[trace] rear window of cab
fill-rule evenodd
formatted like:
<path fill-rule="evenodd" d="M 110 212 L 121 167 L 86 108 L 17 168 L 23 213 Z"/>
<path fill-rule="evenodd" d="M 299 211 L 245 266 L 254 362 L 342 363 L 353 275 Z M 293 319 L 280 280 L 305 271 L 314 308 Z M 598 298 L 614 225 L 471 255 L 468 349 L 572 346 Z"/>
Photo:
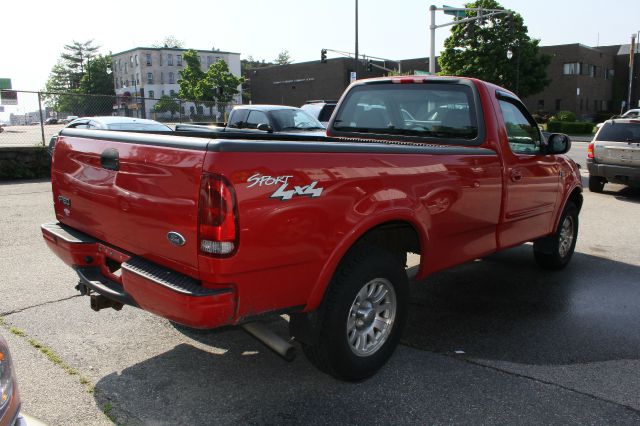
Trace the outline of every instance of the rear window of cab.
<path fill-rule="evenodd" d="M 479 137 L 478 115 L 475 106 L 475 96 L 471 86 L 466 84 L 432 83 L 398 84 L 394 82 L 362 85 L 353 87 L 343 101 L 333 123 L 333 129 L 340 134 L 352 134 L 367 137 L 371 135 L 394 135 L 425 138 L 436 138 L 445 142 L 449 140 L 463 143 L 471 143 Z"/>

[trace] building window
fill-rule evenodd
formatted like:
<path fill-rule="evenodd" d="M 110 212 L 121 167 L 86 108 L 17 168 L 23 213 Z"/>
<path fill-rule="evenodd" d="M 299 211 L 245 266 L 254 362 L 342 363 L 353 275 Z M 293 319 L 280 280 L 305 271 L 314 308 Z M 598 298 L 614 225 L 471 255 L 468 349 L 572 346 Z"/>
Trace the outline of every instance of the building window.
<path fill-rule="evenodd" d="M 148 84 L 152 84 L 153 82 L 153 73 L 149 72 L 147 74 L 147 82 Z"/>
<path fill-rule="evenodd" d="M 140 84 L 139 73 L 136 73 L 136 84 Z"/>
<path fill-rule="evenodd" d="M 589 76 L 595 78 L 597 74 L 597 66 L 593 65 L 588 65 L 589 72 Z"/>
<path fill-rule="evenodd" d="M 169 72 L 169 84 L 174 84 L 174 74 L 173 72 Z"/>
<path fill-rule="evenodd" d="M 135 83 L 135 79 L 133 74 L 131 74 L 131 80 L 132 84 Z"/>
<path fill-rule="evenodd" d="M 556 111 L 560 111 L 561 109 L 561 99 L 556 99 L 555 102 L 555 109 Z"/>
<path fill-rule="evenodd" d="M 170 90 L 170 97 L 174 97 L 175 96 L 175 92 L 174 90 Z"/>
<path fill-rule="evenodd" d="M 121 72 L 122 70 L 122 66 L 121 59 L 118 59 L 118 68 Z M 126 63 L 125 64 L 126 66 Z"/>
<path fill-rule="evenodd" d="M 162 66 L 163 64 L 163 58 L 162 53 L 160 53 L 159 58 L 159 65 Z"/>
<path fill-rule="evenodd" d="M 207 65 L 211 65 L 213 61 L 211 56 L 207 56 Z"/>
<path fill-rule="evenodd" d="M 182 66 L 182 55 L 176 55 L 176 58 L 177 66 Z"/>
<path fill-rule="evenodd" d="M 580 98 L 579 108 L 581 112 L 583 109 L 583 101 L 585 100 L 581 99 Z"/>
<path fill-rule="evenodd" d="M 164 84 L 164 76 L 162 71 L 160 74 L 160 83 L 163 84 Z"/>
<path fill-rule="evenodd" d="M 146 64 L 147 66 L 151 66 L 152 64 L 151 54 L 149 53 L 147 53 L 146 56 Z"/>
<path fill-rule="evenodd" d="M 590 109 L 589 104 L 589 100 L 590 99 L 586 98 L 586 103 L 585 101 L 586 106 L 586 110 L 589 111 Z"/>
<path fill-rule="evenodd" d="M 605 79 L 610 80 L 608 79 L 613 79 L 614 75 L 614 70 L 612 69 L 606 69 L 605 72 Z"/>
<path fill-rule="evenodd" d="M 168 54 L 167 57 L 167 63 L 169 66 L 173 66 L 173 56 L 172 54 Z"/>
<path fill-rule="evenodd" d="M 124 73 L 127 73 L 127 62 L 125 62 L 124 67 Z"/>
<path fill-rule="evenodd" d="M 164 97 L 165 95 L 165 90 L 161 90 L 161 96 Z"/>
<path fill-rule="evenodd" d="M 135 58 L 135 64 L 137 67 L 138 63 L 138 56 L 136 53 Z"/>
<path fill-rule="evenodd" d="M 155 94 L 154 95 L 154 91 L 153 90 L 149 90 L 148 95 L 148 97 L 153 99 Z"/>
<path fill-rule="evenodd" d="M 576 75 L 580 74 L 581 67 L 581 63 L 565 63 L 563 66 L 563 75 Z"/>
<path fill-rule="evenodd" d="M 133 56 L 130 56 L 130 60 L 129 61 L 132 66 L 133 64 Z"/>
<path fill-rule="evenodd" d="M 540 110 L 544 109 L 544 101 L 545 100 L 542 99 L 538 100 L 537 106 L 538 110 Z"/>
<path fill-rule="evenodd" d="M 600 110 L 603 111 L 607 111 L 608 109 L 607 101 L 603 100 L 601 102 L 601 106 Z"/>

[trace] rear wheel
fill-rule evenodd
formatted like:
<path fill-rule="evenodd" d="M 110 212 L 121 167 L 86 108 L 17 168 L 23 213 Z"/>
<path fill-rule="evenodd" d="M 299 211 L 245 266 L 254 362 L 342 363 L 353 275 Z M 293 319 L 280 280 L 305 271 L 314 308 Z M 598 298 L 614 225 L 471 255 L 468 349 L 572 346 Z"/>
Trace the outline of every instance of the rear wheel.
<path fill-rule="evenodd" d="M 591 192 L 600 193 L 603 191 L 605 183 L 605 179 L 602 177 L 589 175 L 588 185 L 589 189 Z"/>
<path fill-rule="evenodd" d="M 320 312 L 320 333 L 316 345 L 303 344 L 303 350 L 311 362 L 321 370 L 340 379 L 355 381 L 364 379 L 372 375 L 382 367 L 392 354 L 399 341 L 406 319 L 408 306 L 409 290 L 408 278 L 403 267 L 398 261 L 397 256 L 376 247 L 363 246 L 356 249 L 345 258 L 336 272 L 328 290 Z"/>
<path fill-rule="evenodd" d="M 563 269 L 569 262 L 574 252 L 578 234 L 578 210 L 576 206 L 573 202 L 569 201 L 566 206 L 560 219 L 559 225 L 554 234 L 534 242 L 534 255 L 537 262 L 543 269 L 558 270 Z"/>

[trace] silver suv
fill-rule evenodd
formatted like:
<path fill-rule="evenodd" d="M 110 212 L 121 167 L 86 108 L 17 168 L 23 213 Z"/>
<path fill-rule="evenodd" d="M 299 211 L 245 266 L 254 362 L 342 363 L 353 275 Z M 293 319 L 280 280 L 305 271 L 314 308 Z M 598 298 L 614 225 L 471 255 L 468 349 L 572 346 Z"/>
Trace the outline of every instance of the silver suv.
<path fill-rule="evenodd" d="M 589 173 L 589 190 L 593 192 L 602 192 L 605 183 L 616 183 L 631 186 L 640 186 L 640 119 L 613 119 L 605 122 L 596 134 L 593 141 L 589 144 L 588 151 L 587 166 Z"/>

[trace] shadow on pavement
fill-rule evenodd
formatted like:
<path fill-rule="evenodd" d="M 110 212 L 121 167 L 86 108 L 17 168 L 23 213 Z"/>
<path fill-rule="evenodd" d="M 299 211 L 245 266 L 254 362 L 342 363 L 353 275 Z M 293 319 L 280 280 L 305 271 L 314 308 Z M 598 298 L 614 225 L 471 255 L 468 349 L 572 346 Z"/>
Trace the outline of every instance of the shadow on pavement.
<path fill-rule="evenodd" d="M 531 245 L 525 245 L 433 275 L 424 282 L 414 286 L 409 321 L 403 342 L 412 347 L 440 353 L 453 353 L 458 350 L 463 351 L 467 357 L 543 365 L 556 364 L 568 364 L 625 359 L 638 359 L 640 352 L 640 267 L 576 252 L 569 266 L 564 271 L 552 272 L 539 270 L 533 259 Z"/>
<path fill-rule="evenodd" d="M 477 366 L 448 357 L 400 346 L 388 364 L 377 375 L 363 383 L 343 383 L 319 372 L 301 354 L 292 363 L 287 363 L 246 333 L 237 329 L 198 331 L 176 326 L 177 330 L 192 340 L 104 377 L 96 385 L 95 399 L 100 407 L 110 406 L 119 424 L 361 424 L 365 423 L 388 424 L 458 423 L 491 418 L 492 422 L 510 424 L 533 418 L 542 423 L 602 422 L 622 416 L 629 422 L 637 422 L 637 413 L 589 397 Z M 404 338 L 405 345 L 428 351 L 447 353 L 460 349 L 465 351 L 465 357 L 502 360 L 534 364 L 563 364 L 639 357 L 640 349 L 639 268 L 610 260 L 577 253 L 569 268 L 561 272 L 541 272 L 533 261 L 530 246 L 524 246 L 434 275 L 424 283 L 415 284 L 409 322 Z M 276 333 L 286 332 L 286 323 L 279 321 L 273 325 Z"/>

